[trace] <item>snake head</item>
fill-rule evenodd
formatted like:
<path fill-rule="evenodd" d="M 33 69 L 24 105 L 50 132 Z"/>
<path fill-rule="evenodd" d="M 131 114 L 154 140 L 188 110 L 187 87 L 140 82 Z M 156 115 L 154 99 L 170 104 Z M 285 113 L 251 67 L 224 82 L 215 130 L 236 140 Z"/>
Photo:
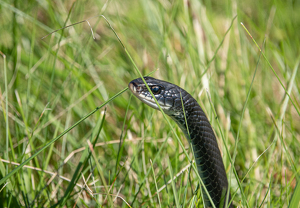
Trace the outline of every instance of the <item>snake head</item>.
<path fill-rule="evenodd" d="M 165 81 L 160 80 L 150 77 L 144 77 L 145 80 L 156 99 L 164 112 L 170 115 L 176 111 L 182 109 L 181 96 L 184 96 L 188 93 L 176 85 L 170 83 Z M 134 95 L 144 103 L 155 109 L 159 109 L 156 103 L 151 94 L 148 90 L 145 84 L 141 78 L 139 78 L 130 82 L 128 86 Z"/>

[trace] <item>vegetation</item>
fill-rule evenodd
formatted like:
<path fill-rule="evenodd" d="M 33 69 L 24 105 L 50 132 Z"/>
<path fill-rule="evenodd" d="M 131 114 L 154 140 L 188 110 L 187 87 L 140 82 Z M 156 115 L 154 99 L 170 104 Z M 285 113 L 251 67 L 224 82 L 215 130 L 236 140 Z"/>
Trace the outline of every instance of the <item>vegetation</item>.
<path fill-rule="evenodd" d="M 126 89 L 129 82 L 139 76 L 137 71 L 177 84 L 192 94 L 204 109 L 216 133 L 228 176 L 235 206 L 250 207 L 288 207 L 293 199 L 291 207 L 297 207 L 300 191 L 294 192 L 299 175 L 300 111 L 300 77 L 298 71 L 300 56 L 300 1 L 219 1 L 213 0 L 161 1 L 138 0 L 130 1 L 60 1 L 32 1 L 0 0 L 0 49 L 2 57 L 0 61 L 0 111 L 0 200 L 3 207 L 172 207 L 202 207 L 199 181 L 176 137 L 180 138 L 191 159 L 193 155 L 183 134 L 172 120 L 170 126 L 161 113 L 143 104 Z M 88 19 L 83 22 L 44 36 L 58 29 Z M 171 131 L 174 126 L 176 135 Z"/>

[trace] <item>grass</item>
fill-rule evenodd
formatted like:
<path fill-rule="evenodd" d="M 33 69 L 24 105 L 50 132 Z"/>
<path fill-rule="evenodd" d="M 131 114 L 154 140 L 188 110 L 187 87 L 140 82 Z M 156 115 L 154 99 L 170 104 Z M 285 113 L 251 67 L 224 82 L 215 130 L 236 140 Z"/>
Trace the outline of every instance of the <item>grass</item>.
<path fill-rule="evenodd" d="M 0 199 L 3 207 L 165 207 L 181 206 L 188 207 L 202 207 L 199 179 L 188 158 L 193 159 L 192 152 L 183 134 L 173 121 L 164 119 L 164 115 L 143 104 L 126 90 L 129 81 L 139 76 L 138 72 L 144 75 L 152 72 L 152 76 L 180 85 L 195 97 L 206 113 L 216 133 L 230 184 L 234 205 L 245 207 L 298 207 L 299 187 L 296 183 L 299 173 L 300 118 L 299 113 L 299 78 L 298 73 L 300 45 L 298 36 L 300 25 L 299 3 L 286 1 L 259 2 L 213 1 L 173 1 L 153 1 L 139 0 L 127 2 L 123 1 L 12 1 L 0 1 L 1 52 L 0 95 L 1 100 L 0 135 Z M 86 22 L 58 31 L 41 40 L 47 34 L 66 25 L 70 25 L 97 15 L 104 15 L 120 39 L 121 43 L 103 17 L 88 19 L 94 33 L 94 40 L 89 26 Z"/>

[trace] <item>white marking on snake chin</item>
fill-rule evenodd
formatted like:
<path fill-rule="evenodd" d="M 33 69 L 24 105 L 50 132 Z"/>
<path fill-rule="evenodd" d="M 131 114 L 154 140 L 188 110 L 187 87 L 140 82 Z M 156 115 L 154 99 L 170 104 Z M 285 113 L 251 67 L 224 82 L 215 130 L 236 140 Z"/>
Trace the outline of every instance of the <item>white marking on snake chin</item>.
<path fill-rule="evenodd" d="M 166 102 L 166 107 L 170 108 L 171 107 L 173 106 L 171 105 L 167 103 Z"/>
<path fill-rule="evenodd" d="M 152 97 L 148 97 L 143 95 L 144 96 L 140 96 L 141 98 L 140 100 L 151 107 L 155 109 L 159 110 L 159 108 Z M 165 111 L 166 110 L 167 112 L 170 108 L 169 104 L 168 106 L 167 106 L 163 104 L 161 104 L 159 103 L 161 108 Z"/>

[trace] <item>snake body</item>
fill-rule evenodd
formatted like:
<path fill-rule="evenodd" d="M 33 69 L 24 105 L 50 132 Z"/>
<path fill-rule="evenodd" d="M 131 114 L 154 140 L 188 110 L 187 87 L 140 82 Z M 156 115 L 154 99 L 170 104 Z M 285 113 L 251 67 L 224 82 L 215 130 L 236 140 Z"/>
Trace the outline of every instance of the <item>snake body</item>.
<path fill-rule="evenodd" d="M 168 82 L 149 77 L 144 78 L 157 100 L 163 111 L 175 121 L 184 133 L 187 139 L 191 142 L 197 167 L 198 172 L 214 204 L 216 208 L 221 207 L 234 207 L 230 204 L 225 206 L 226 194 L 228 190 L 228 183 L 224 166 L 215 135 L 209 122 L 205 114 L 195 99 L 187 92 L 178 86 Z M 147 89 L 141 78 L 137 78 L 129 83 L 129 88 L 137 98 L 154 109 L 159 109 L 152 96 Z M 206 207 L 213 207 L 205 191 L 203 191 L 204 201 Z M 231 198 L 230 193 L 228 203 Z"/>

